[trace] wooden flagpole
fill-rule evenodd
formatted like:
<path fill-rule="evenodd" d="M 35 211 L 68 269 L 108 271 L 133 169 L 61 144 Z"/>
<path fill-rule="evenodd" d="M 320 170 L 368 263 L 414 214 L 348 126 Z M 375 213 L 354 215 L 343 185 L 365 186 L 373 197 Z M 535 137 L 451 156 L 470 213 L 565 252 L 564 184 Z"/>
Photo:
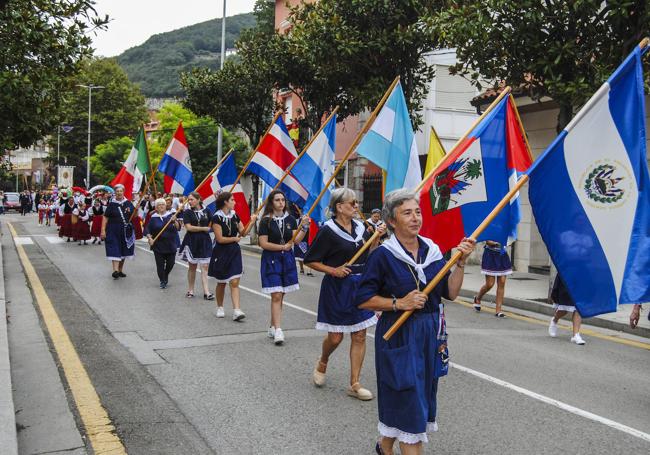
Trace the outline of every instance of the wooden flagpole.
<path fill-rule="evenodd" d="M 334 115 L 338 112 L 339 106 L 337 105 L 331 113 L 323 123 L 318 130 L 312 137 L 308 143 L 292 163 L 287 169 L 281 178 L 276 184 L 271 191 L 271 192 L 279 188 L 282 183 L 290 173 L 293 168 L 307 151 L 317 136 L 321 133 L 324 128 Z M 268 195 L 264 200 L 258 207 L 256 211 L 253 216 L 259 215 L 265 204 Z M 245 232 L 246 231 L 252 221 L 249 221 L 245 228 Z"/>
<path fill-rule="evenodd" d="M 381 109 L 397 84 L 400 80 L 400 76 L 397 76 L 382 97 L 370 116 L 362 129 L 357 135 L 354 141 L 350 146 L 324 187 L 306 214 L 306 216 L 310 216 L 313 211 L 322 198 L 336 176 L 350 156 L 355 150 L 361 140 L 369 130 Z M 296 229 L 291 240 L 293 242 L 294 242 L 301 229 Z"/>
<path fill-rule="evenodd" d="M 257 145 L 253 150 L 242 169 L 237 178 L 230 188 L 231 193 L 235 187 L 242 177 L 253 158 L 257 152 L 257 150 L 266 136 L 281 114 L 282 112 L 281 110 L 277 111 L 268 127 L 265 132 L 261 137 Z"/>
<path fill-rule="evenodd" d="M 225 154 L 222 158 L 215 166 L 205 177 L 198 186 L 196 186 L 197 189 L 201 187 L 207 180 L 229 156 L 233 152 L 234 148 L 231 148 L 226 155 Z M 167 228 L 172 220 L 171 216 L 170 219 L 153 239 L 151 245 L 153 245 L 161 235 Z M 174 216 L 177 216 L 184 207 L 185 204 L 181 204 L 177 210 Z"/>
<path fill-rule="evenodd" d="M 153 168 L 148 143 L 145 129 L 145 125 L 143 123 L 142 129 L 143 127 L 143 133 L 145 144 L 148 161 L 150 170 L 152 170 L 154 177 L 157 172 L 158 166 L 154 169 Z M 153 182 L 154 192 L 157 193 L 157 188 L 155 180 L 155 178 L 153 178 Z"/>
<path fill-rule="evenodd" d="M 477 238 L 517 193 L 528 180 L 528 174 L 523 174 L 519 179 L 516 184 L 493 209 L 490 213 L 469 237 L 472 238 Z M 443 278 L 451 268 L 462 256 L 462 252 L 457 251 L 426 287 L 422 292 L 428 295 Z M 383 336 L 384 340 L 389 340 L 399 328 L 403 325 L 413 312 L 413 310 L 405 311 Z"/>

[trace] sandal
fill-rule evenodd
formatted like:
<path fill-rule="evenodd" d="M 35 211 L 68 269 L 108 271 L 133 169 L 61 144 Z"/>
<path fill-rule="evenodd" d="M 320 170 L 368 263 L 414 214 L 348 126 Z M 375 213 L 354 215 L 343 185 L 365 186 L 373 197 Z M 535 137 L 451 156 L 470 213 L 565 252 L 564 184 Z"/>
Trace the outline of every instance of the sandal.
<path fill-rule="evenodd" d="M 203 299 L 209 301 L 209 300 L 213 300 L 215 299 L 214 295 L 210 293 L 211 294 L 204 294 Z"/>
<path fill-rule="evenodd" d="M 479 299 L 478 301 L 478 295 L 475 295 L 473 299 L 473 307 L 476 312 L 480 312 L 481 310 L 481 304 Z"/>
<path fill-rule="evenodd" d="M 318 387 L 322 387 L 325 384 L 326 380 L 326 373 L 325 373 L 318 371 L 318 366 L 323 366 L 326 370 L 327 365 L 328 364 L 324 363 L 319 359 L 316 366 L 313 371 L 312 378 L 314 385 Z"/>
<path fill-rule="evenodd" d="M 372 392 L 362 387 L 358 381 L 349 387 L 347 391 L 347 394 L 352 397 L 356 398 L 363 401 L 368 401 L 374 398 Z"/>
<path fill-rule="evenodd" d="M 186 298 L 192 298 L 194 297 L 194 293 L 191 291 L 187 291 L 186 296 Z"/>
<path fill-rule="evenodd" d="M 496 314 L 495 312 L 495 317 L 500 318 L 504 318 L 507 316 L 502 312 L 497 312 Z"/>
<path fill-rule="evenodd" d="M 375 448 L 375 452 L 376 450 L 377 455 L 384 455 L 384 453 L 381 447 L 381 446 L 380 442 L 377 442 Z"/>

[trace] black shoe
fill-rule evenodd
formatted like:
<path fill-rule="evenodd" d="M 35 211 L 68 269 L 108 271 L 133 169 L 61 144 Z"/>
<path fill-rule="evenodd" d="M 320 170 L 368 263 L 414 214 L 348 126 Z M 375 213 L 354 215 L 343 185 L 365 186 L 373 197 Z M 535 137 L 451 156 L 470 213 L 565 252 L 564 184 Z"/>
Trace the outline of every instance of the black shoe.
<path fill-rule="evenodd" d="M 67 242 L 70 242 L 72 240 L 69 238 L 67 238 Z"/>
<path fill-rule="evenodd" d="M 98 241 L 97 240 L 95 237 L 92 242 L 92 244 L 94 244 Z"/>
<path fill-rule="evenodd" d="M 315 275 L 311 272 L 307 272 L 307 274 L 305 275 L 312 277 Z"/>
<path fill-rule="evenodd" d="M 213 294 L 204 294 L 204 300 L 214 300 L 215 298 Z"/>
<path fill-rule="evenodd" d="M 112 274 L 113 279 L 118 280 L 120 276 L 119 272 L 115 271 Z"/>
<path fill-rule="evenodd" d="M 122 277 L 123 278 L 127 276 L 127 275 L 120 271 L 121 272 L 117 272 L 119 273 L 119 277 Z"/>
<path fill-rule="evenodd" d="M 160 289 L 165 289 L 166 285 L 164 281 L 161 281 L 160 284 Z"/>

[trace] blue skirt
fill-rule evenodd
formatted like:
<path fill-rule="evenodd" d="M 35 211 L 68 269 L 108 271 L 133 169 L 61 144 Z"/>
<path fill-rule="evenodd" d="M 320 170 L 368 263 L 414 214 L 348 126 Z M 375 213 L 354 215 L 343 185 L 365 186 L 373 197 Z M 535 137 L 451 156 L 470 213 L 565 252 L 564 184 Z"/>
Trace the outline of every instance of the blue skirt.
<path fill-rule="evenodd" d="M 126 259 L 132 259 L 134 256 L 135 240 L 132 227 L 131 227 L 129 232 L 125 232 L 125 226 L 120 223 L 109 223 L 106 227 L 106 236 L 105 243 L 106 259 L 113 261 L 120 261 Z M 129 248 L 127 245 L 127 234 L 130 234 L 131 240 Z"/>
<path fill-rule="evenodd" d="M 208 270 L 208 276 L 216 278 L 217 283 L 227 283 L 234 279 L 241 278 L 243 271 L 242 258 L 240 245 L 236 243 L 223 244 L 215 243 L 212 253 Z"/>
<path fill-rule="evenodd" d="M 356 293 L 361 277 L 361 273 L 354 273 L 345 278 L 336 278 L 326 274 L 322 281 L 319 299 L 316 329 L 329 332 L 348 333 L 358 332 L 376 324 L 377 318 L 373 311 L 359 309 L 355 304 Z"/>
<path fill-rule="evenodd" d="M 269 294 L 279 292 L 286 293 L 294 291 L 299 289 L 297 270 L 294 255 L 292 251 L 284 252 L 269 251 L 263 250 L 261 260 L 261 269 L 260 269 L 262 285 L 262 293 Z"/>
<path fill-rule="evenodd" d="M 388 342 L 382 337 L 401 314 L 401 312 L 384 312 L 378 322 L 375 335 L 375 355 L 379 420 L 378 429 L 382 436 L 396 438 L 403 443 L 414 444 L 420 442 L 428 442 L 427 433 L 437 431 L 436 419 L 438 378 L 444 375 L 438 352 L 437 330 L 439 317 L 438 313 L 415 312 Z"/>
<path fill-rule="evenodd" d="M 491 249 L 485 248 L 483 253 L 481 267 L 481 273 L 490 276 L 503 276 L 512 274 L 512 264 L 507 252 L 502 253 Z"/>
<path fill-rule="evenodd" d="M 181 259 L 190 263 L 191 264 L 209 264 L 212 253 L 212 241 L 208 232 L 197 232 L 193 233 L 187 232 L 185 235 L 181 244 L 180 251 Z"/>

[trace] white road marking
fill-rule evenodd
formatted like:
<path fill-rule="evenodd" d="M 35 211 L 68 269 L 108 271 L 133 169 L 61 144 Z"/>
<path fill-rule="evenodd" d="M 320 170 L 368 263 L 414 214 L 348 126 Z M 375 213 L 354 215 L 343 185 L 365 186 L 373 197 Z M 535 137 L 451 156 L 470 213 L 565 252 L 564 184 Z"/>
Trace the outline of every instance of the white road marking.
<path fill-rule="evenodd" d="M 16 236 L 18 237 L 14 237 L 14 240 L 17 245 L 30 245 L 34 244 L 34 243 L 31 237 L 27 236 Z"/>
<path fill-rule="evenodd" d="M 65 243 L 66 241 L 63 239 L 57 236 L 45 236 L 46 240 L 51 244 Z"/>
<path fill-rule="evenodd" d="M 584 410 L 552 398 L 537 393 L 497 378 L 461 365 L 450 362 L 451 367 L 466 373 L 534 399 L 587 419 L 597 422 L 648 442 L 650 442 L 650 434 L 641 431 L 612 420 Z M 313 311 L 288 302 L 284 300 L 283 304 L 316 317 L 318 314 Z M 268 299 L 270 300 L 270 296 L 249 288 L 239 285 L 240 289 Z M 186 263 L 176 261 L 177 264 L 187 267 Z M 152 252 L 140 247 L 136 247 L 142 250 L 154 254 Z M 368 337 L 375 338 L 374 334 L 367 333 Z"/>

